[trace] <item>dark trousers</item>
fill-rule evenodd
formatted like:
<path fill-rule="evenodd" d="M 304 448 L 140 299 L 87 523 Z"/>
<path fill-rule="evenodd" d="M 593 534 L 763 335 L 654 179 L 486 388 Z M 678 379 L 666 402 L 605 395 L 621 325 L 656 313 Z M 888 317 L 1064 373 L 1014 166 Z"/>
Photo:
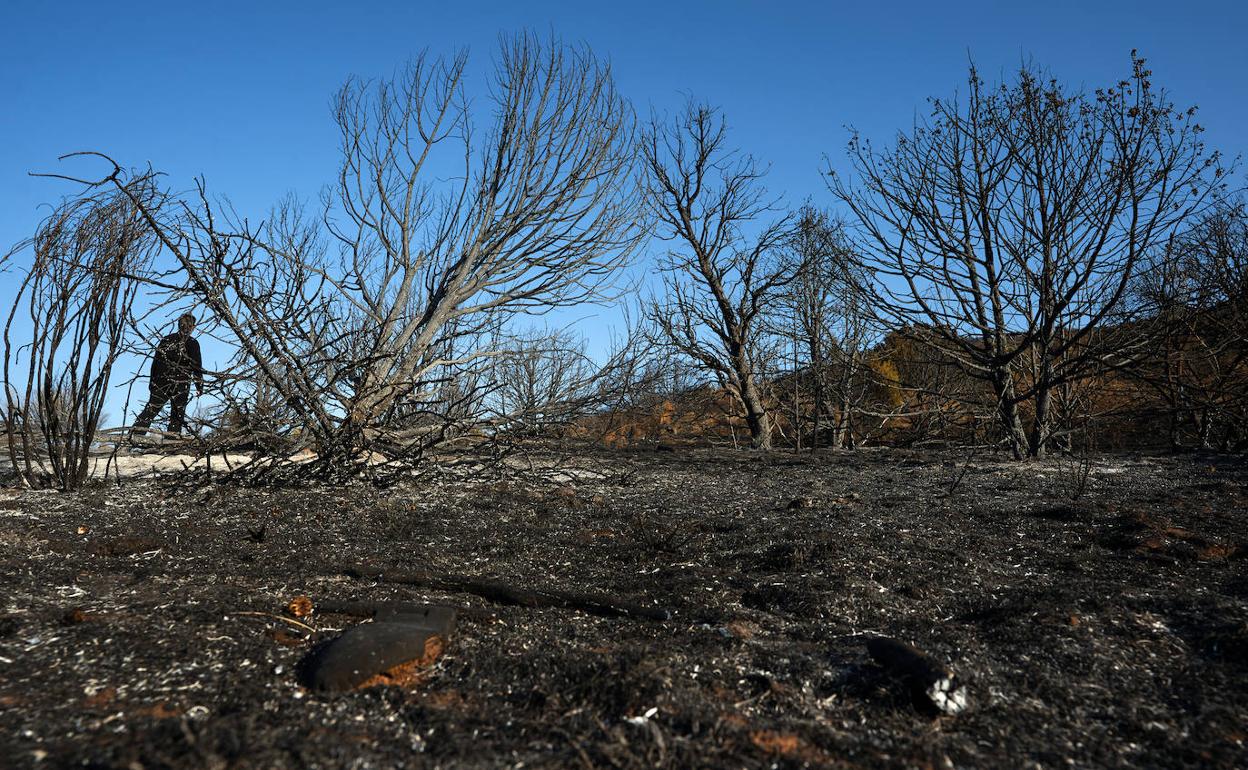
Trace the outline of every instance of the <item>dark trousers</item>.
<path fill-rule="evenodd" d="M 149 401 L 137 417 L 134 425 L 135 433 L 143 434 L 156 416 L 167 403 L 170 405 L 169 431 L 173 433 L 181 433 L 185 418 L 185 410 L 190 398 L 190 383 L 173 382 L 175 383 L 152 383 L 150 391 Z"/>

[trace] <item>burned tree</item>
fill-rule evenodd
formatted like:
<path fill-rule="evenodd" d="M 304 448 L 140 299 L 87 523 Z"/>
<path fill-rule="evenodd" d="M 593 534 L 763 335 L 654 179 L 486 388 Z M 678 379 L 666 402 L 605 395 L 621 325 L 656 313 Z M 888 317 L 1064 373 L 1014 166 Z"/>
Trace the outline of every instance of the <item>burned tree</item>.
<path fill-rule="evenodd" d="M 639 191 L 633 180 L 632 111 L 614 87 L 610 70 L 587 50 L 523 36 L 503 41 L 490 89 L 493 122 L 479 132 L 464 85 L 466 55 L 436 61 L 420 56 L 397 77 L 372 84 L 352 79 L 333 101 L 343 160 L 320 222 L 310 221 L 296 204 L 281 205 L 261 226 L 230 214 L 201 190 L 194 200 L 170 194 L 150 205 L 137 201 L 147 222 L 178 265 L 187 294 L 201 301 L 238 352 L 230 377 L 275 397 L 295 422 L 288 432 L 316 451 L 324 470 L 350 466 L 366 449 L 395 458 L 410 457 L 465 425 L 466 405 L 480 404 L 481 373 L 490 352 L 481 346 L 501 317 L 600 299 L 637 242 Z"/>
<path fill-rule="evenodd" d="M 139 339 L 134 299 L 144 286 L 160 279 L 152 270 L 155 242 L 135 202 L 150 199 L 152 188 L 142 180 L 118 181 L 119 190 L 104 189 L 64 201 L 41 223 L 34 237 L 18 246 L 9 256 L 29 252 L 30 260 L 4 326 L 4 376 L 7 447 L 11 463 L 25 485 L 38 486 L 49 482 L 65 490 L 80 487 L 90 474 L 90 451 L 101 419 L 115 362 Z"/>
<path fill-rule="evenodd" d="M 540 435 L 545 428 L 565 424 L 580 413 L 582 405 L 592 397 L 597 369 L 586 353 L 584 343 L 565 330 L 545 330 L 531 329 L 511 336 L 501 345 L 490 374 L 495 380 L 500 418 L 527 434 Z"/>
<path fill-rule="evenodd" d="M 769 223 L 761 220 L 773 209 L 761 182 L 763 173 L 755 159 L 728 147 L 726 121 L 711 107 L 690 103 L 679 117 L 667 124 L 653 120 L 642 141 L 642 153 L 647 172 L 647 198 L 659 224 L 659 237 L 673 244 L 661 261 L 665 296 L 652 302 L 647 313 L 661 343 L 707 370 L 741 404 L 754 448 L 771 448 L 772 425 L 761 376 L 764 360 L 762 314 L 775 293 L 792 277 L 774 253 L 787 236 L 789 217 L 781 217 Z"/>
<path fill-rule="evenodd" d="M 1017 457 L 1042 456 L 1053 438 L 1053 398 L 1058 387 L 1118 365 L 1140 353 L 1140 338 L 1122 315 L 1122 299 L 1145 256 L 1205 205 L 1219 172 L 1217 154 L 1206 151 L 1193 110 L 1179 111 L 1152 84 L 1143 60 L 1133 56 L 1131 76 L 1091 95 L 1073 92 L 1035 69 L 1023 68 L 1015 82 L 990 90 L 972 68 L 965 97 L 932 101 L 932 116 L 881 152 L 855 135 L 848 146 L 858 184 L 830 174 L 831 191 L 853 212 L 865 265 L 877 275 L 878 307 L 892 324 L 917 329 L 968 374 L 988 384 L 1012 452 Z"/>
<path fill-rule="evenodd" d="M 1201 447 L 1241 448 L 1248 445 L 1248 332 L 1248 214 L 1241 203 L 1222 202 L 1156 252 L 1140 279 L 1136 297 L 1153 341 L 1148 355 L 1129 370 L 1137 380 L 1149 386 L 1161 399 L 1168 417 L 1170 442 L 1176 448 L 1184 444 L 1189 433 Z"/>
<path fill-rule="evenodd" d="M 632 174 L 631 110 L 614 89 L 609 69 L 586 51 L 521 37 L 503 44 L 494 81 L 497 120 L 477 143 L 461 84 L 466 57 L 432 65 L 418 59 L 401 78 L 372 87 L 352 81 L 338 94 L 335 112 L 342 138 L 344 160 L 335 189 L 330 230 L 341 247 L 343 279 L 331 278 L 336 288 L 360 314 L 369 338 L 369 355 L 352 396 L 352 421 L 368 423 L 445 361 L 425 356 L 452 321 L 461 335 L 476 330 L 472 320 L 493 312 L 534 312 L 602 297 L 601 287 L 622 264 L 635 242 L 637 213 Z M 445 143 L 453 143 L 461 184 L 439 192 L 432 184 Z"/>
<path fill-rule="evenodd" d="M 811 448 L 817 448 L 824 417 L 832 418 L 832 446 L 839 448 L 854 446 L 853 417 L 869 391 L 868 354 L 873 335 L 866 278 L 857 264 L 841 224 L 822 211 L 806 205 L 797 214 L 796 223 L 782 253 L 792 280 L 778 299 L 776 317 L 772 323 L 778 333 L 789 333 L 807 361 L 804 378 L 795 366 L 794 376 L 806 381 L 812 406 L 813 429 Z"/>

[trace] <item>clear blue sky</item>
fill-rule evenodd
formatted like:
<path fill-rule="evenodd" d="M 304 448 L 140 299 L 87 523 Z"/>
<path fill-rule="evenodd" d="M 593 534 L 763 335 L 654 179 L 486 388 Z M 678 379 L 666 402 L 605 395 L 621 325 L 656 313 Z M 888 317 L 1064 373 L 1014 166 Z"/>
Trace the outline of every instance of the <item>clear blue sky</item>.
<path fill-rule="evenodd" d="M 328 111 L 330 93 L 349 75 L 385 76 L 421 48 L 443 53 L 469 45 L 478 73 L 487 69 L 499 33 L 530 28 L 586 43 L 613 63 L 620 86 L 642 111 L 676 107 L 687 93 L 724 107 L 739 145 L 773 165 L 769 186 L 795 200 L 824 194 L 818 172 L 824 152 L 840 160 L 848 123 L 880 140 L 909 123 L 928 95 L 948 95 L 963 82 L 969 51 L 989 78 L 1012 69 L 1027 56 L 1072 84 L 1105 85 L 1129 71 L 1128 51 L 1137 47 L 1178 102 L 1199 104 L 1210 142 L 1233 154 L 1248 149 L 1248 2 L 1099 2 L 759 2 L 666 0 L 662 2 L 316 2 L 28 2 L 5 0 L 0 11 L 0 241 L 6 244 L 30 233 L 39 203 L 54 200 L 67 188 L 55 182 L 28 178 L 26 172 L 57 169 L 56 156 L 80 148 L 105 150 L 128 164 L 152 163 L 183 185 L 202 173 L 213 188 L 258 214 L 287 190 L 312 198 L 334 171 L 336 142 Z"/>
<path fill-rule="evenodd" d="M 756 2 L 681 0 L 618 2 L 317 2 L 43 2 L 3 0 L 0 12 L 0 249 L 31 234 L 45 204 L 70 190 L 64 183 L 30 178 L 26 172 L 63 170 L 56 156 L 83 148 L 107 151 L 126 165 L 150 164 L 169 173 L 171 183 L 184 187 L 198 174 L 255 219 L 287 191 L 312 200 L 335 170 L 336 139 L 328 108 L 330 95 L 349 75 L 385 76 L 422 48 L 441 54 L 468 45 L 475 74 L 487 72 L 498 34 L 530 29 L 586 44 L 613 63 L 619 87 L 641 111 L 675 109 L 689 94 L 723 107 L 736 143 L 772 166 L 768 187 L 794 204 L 806 197 L 829 202 L 819 171 L 825 154 L 840 164 L 849 124 L 875 140 L 886 140 L 923 110 L 926 96 L 951 94 L 964 83 L 969 54 L 989 79 L 1008 74 L 1026 58 L 1048 68 L 1062 81 L 1095 89 L 1129 73 L 1129 51 L 1137 48 L 1179 105 L 1198 105 L 1209 143 L 1233 156 L 1248 150 L 1248 3 L 1242 0 L 1030 2 Z M 10 285 L 0 286 L 0 302 L 7 308 Z"/>

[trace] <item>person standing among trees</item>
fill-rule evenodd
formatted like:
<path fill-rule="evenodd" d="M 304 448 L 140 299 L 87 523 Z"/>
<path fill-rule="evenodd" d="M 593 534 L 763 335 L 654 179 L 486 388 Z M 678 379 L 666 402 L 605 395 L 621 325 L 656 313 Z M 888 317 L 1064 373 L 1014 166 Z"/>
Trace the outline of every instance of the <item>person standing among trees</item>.
<path fill-rule="evenodd" d="M 136 419 L 132 435 L 146 435 L 146 430 L 167 402 L 170 406 L 169 432 L 181 434 L 184 423 L 186 407 L 190 399 L 191 384 L 194 380 L 197 397 L 203 394 L 203 372 L 201 351 L 198 342 L 190 335 L 196 324 L 196 318 L 188 312 L 179 317 L 177 331 L 162 338 L 155 349 L 149 384 L 149 400 Z"/>

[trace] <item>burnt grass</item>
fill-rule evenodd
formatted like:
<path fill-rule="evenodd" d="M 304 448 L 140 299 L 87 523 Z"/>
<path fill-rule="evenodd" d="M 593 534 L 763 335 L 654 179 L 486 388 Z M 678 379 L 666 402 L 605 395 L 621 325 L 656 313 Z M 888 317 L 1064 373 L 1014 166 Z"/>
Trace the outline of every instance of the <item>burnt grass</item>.
<path fill-rule="evenodd" d="M 170 479 L 94 487 L 72 495 L 33 491 L 0 493 L 0 766 L 133 768 L 434 767 L 1248 767 L 1248 478 L 1242 456 L 1099 456 L 1079 500 L 1077 467 L 1061 461 L 1019 464 L 955 453 L 876 450 L 818 456 L 693 450 L 580 455 L 573 474 L 550 469 L 540 453 L 532 467 L 399 484 L 259 489 L 217 484 L 195 488 Z M 318 602 L 402 600 L 461 607 L 458 629 L 441 658 L 414 681 L 330 696 L 300 686 L 297 665 L 310 649 L 361 618 L 315 612 L 294 623 L 284 607 L 299 594 Z M 588 591 L 672 610 L 669 621 L 601 617 L 563 608 L 507 606 L 469 595 L 345 576 L 349 564 L 496 579 L 522 587 Z M 930 714 L 869 658 L 863 641 L 874 633 L 908 641 L 949 664 L 969 691 L 969 708 L 957 717 Z"/>

